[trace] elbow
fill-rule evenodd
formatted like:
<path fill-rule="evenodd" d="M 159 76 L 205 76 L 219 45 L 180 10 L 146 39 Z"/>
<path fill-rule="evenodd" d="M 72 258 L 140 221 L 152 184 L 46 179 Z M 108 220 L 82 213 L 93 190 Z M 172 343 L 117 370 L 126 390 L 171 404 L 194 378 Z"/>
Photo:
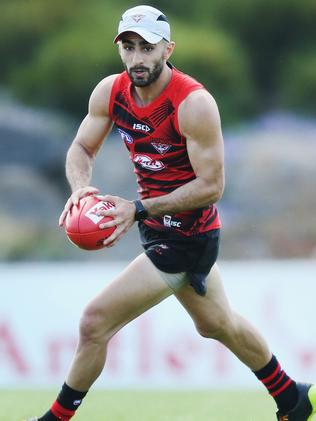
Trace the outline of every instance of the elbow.
<path fill-rule="evenodd" d="M 212 192 L 210 203 L 211 204 L 218 202 L 222 197 L 224 189 L 223 190 L 223 186 L 219 186 L 216 190 Z"/>
<path fill-rule="evenodd" d="M 220 174 L 217 181 L 216 198 L 216 202 L 220 200 L 222 197 L 224 192 L 225 186 L 225 177 L 224 168 L 222 168 Z"/>
<path fill-rule="evenodd" d="M 222 197 L 224 190 L 225 182 L 224 171 L 219 172 L 218 176 L 210 178 L 206 178 L 198 177 L 199 182 L 195 187 L 196 193 L 200 198 L 200 206 L 208 206 L 214 204 L 219 201 Z"/>
<path fill-rule="evenodd" d="M 204 206 L 208 206 L 214 204 L 220 200 L 223 194 L 223 186 L 221 185 L 213 185 L 206 189 L 204 193 L 204 197 L 201 204 Z"/>
<path fill-rule="evenodd" d="M 221 199 L 223 195 L 224 189 L 225 184 L 224 177 L 220 177 L 212 186 L 210 186 L 208 198 L 209 198 L 208 204 L 213 204 L 217 202 Z"/>

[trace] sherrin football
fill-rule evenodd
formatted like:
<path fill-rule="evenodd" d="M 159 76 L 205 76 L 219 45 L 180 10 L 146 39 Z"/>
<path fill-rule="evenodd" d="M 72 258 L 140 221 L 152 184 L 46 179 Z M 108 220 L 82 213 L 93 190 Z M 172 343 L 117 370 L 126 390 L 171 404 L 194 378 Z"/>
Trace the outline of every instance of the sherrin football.
<path fill-rule="evenodd" d="M 104 248 L 103 241 L 111 235 L 116 228 L 116 226 L 105 229 L 100 229 L 99 225 L 112 219 L 112 217 L 106 216 L 99 216 L 97 211 L 104 210 L 108 210 L 114 207 L 114 203 L 102 201 L 98 196 L 88 196 L 81 199 L 80 200 L 78 205 L 73 207 L 67 215 L 65 223 L 65 230 L 68 237 L 71 242 L 80 248 L 86 250 L 96 250 Z"/>

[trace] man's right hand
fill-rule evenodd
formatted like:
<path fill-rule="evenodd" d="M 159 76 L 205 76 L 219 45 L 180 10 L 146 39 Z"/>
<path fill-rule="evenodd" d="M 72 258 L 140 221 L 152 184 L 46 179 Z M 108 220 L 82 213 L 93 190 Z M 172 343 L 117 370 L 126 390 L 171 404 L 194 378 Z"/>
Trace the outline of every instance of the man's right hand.
<path fill-rule="evenodd" d="M 82 188 L 81 188 L 73 192 L 69 198 L 66 203 L 63 211 L 60 216 L 59 221 L 59 226 L 63 226 L 64 222 L 69 211 L 70 211 L 73 206 L 77 206 L 79 202 L 80 199 L 87 196 L 94 195 L 99 193 L 99 190 L 96 188 L 91 186 L 87 186 Z"/>

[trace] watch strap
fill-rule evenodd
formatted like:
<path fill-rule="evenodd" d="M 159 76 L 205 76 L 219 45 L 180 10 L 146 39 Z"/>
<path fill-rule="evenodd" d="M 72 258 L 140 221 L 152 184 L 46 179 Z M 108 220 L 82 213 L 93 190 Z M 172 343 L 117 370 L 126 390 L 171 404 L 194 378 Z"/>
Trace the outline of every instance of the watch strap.
<path fill-rule="evenodd" d="M 148 212 L 141 202 L 141 200 L 134 200 L 133 202 L 135 206 L 135 220 L 137 221 L 141 221 L 147 218 L 148 216 Z"/>

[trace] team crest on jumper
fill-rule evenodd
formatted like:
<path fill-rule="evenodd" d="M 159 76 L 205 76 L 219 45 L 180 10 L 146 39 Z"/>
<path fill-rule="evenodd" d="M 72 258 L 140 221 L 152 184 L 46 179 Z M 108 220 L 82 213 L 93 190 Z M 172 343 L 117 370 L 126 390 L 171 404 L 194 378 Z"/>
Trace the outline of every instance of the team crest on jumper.
<path fill-rule="evenodd" d="M 163 155 L 170 149 L 172 145 L 164 143 L 156 142 L 151 142 L 151 145 L 162 155 Z"/>
<path fill-rule="evenodd" d="M 134 140 L 133 140 L 132 136 L 127 133 L 121 129 L 118 128 L 118 131 L 121 136 L 122 140 L 128 143 L 128 144 L 132 144 Z"/>
<path fill-rule="evenodd" d="M 137 23 L 143 18 L 146 16 L 144 15 L 137 14 L 132 16 L 133 20 Z"/>

